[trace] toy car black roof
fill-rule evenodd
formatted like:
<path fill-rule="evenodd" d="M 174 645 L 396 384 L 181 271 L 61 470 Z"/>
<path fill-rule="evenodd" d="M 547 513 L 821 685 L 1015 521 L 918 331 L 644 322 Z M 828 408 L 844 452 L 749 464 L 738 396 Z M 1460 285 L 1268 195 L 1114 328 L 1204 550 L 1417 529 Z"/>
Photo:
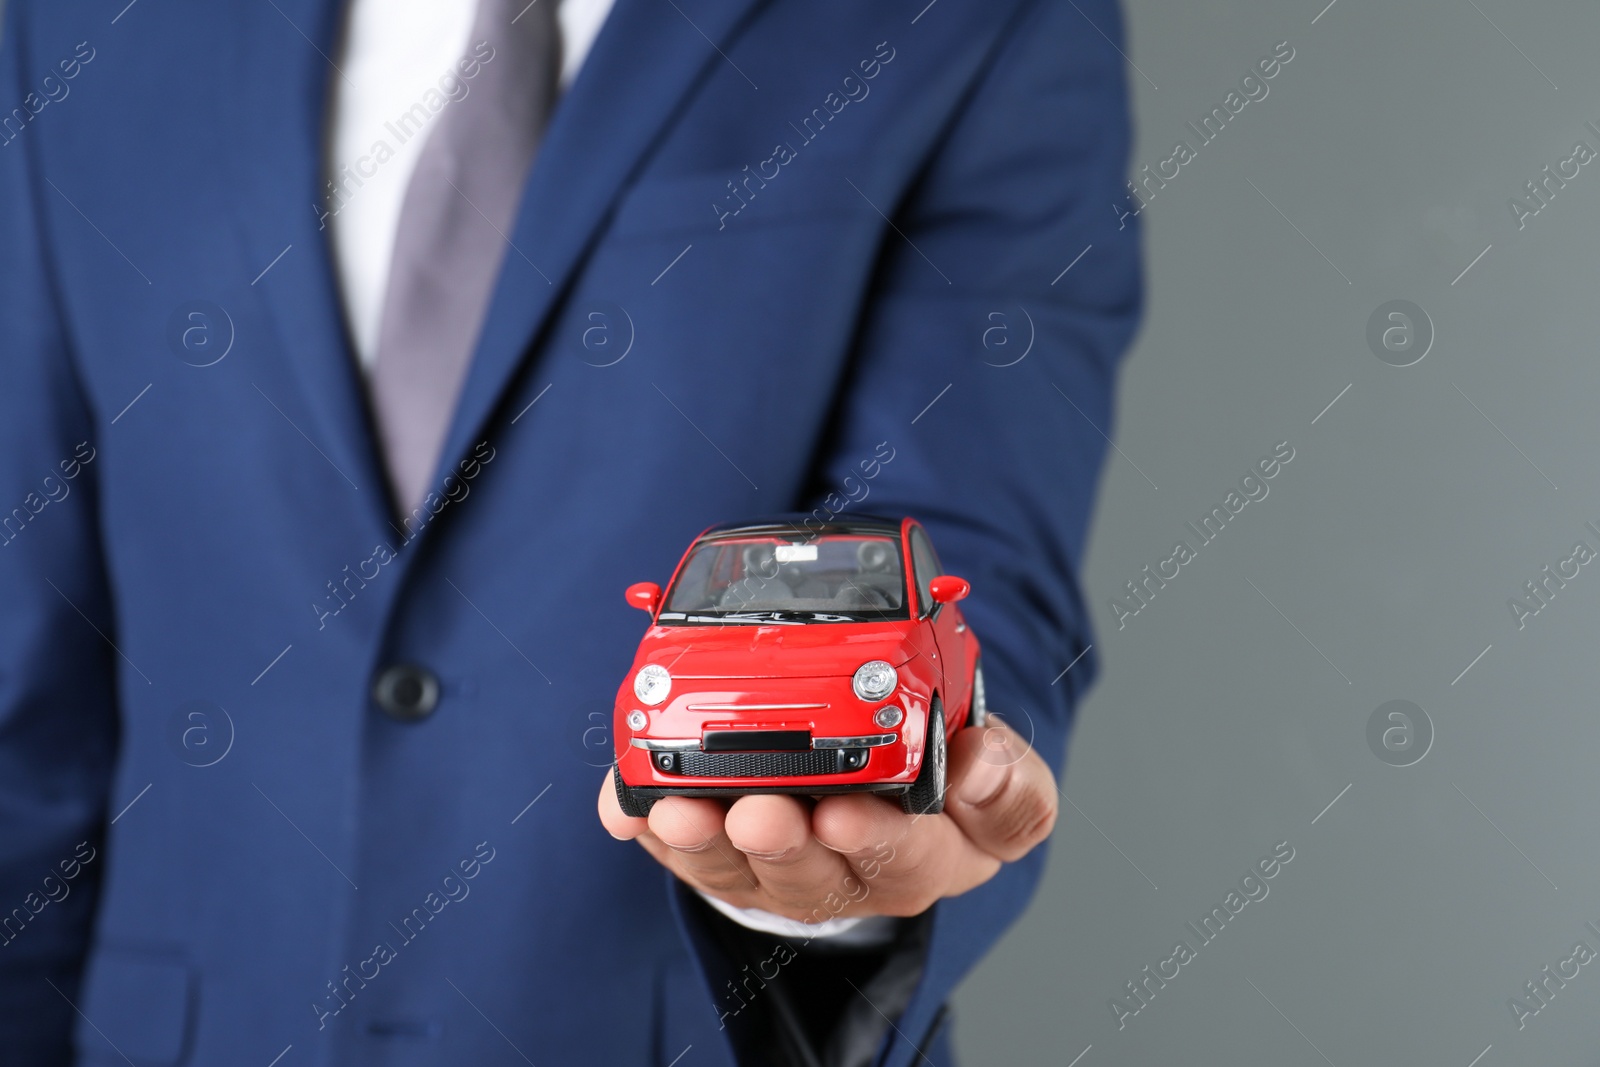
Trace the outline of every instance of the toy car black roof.
<path fill-rule="evenodd" d="M 819 525 L 813 515 L 805 513 L 794 513 L 789 515 L 769 516 L 720 524 L 711 528 L 701 535 L 701 539 L 707 539 L 748 535 L 788 535 L 803 536 L 839 534 L 873 534 L 899 538 L 901 520 L 869 515 L 839 516 Z"/>

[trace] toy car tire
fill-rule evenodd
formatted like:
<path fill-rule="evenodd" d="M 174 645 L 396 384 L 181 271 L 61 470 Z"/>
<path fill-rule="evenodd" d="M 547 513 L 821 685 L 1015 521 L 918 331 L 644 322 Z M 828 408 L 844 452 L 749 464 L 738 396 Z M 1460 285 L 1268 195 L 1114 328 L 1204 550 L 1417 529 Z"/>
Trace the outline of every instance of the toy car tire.
<path fill-rule="evenodd" d="M 969 703 L 969 709 L 965 724 L 968 727 L 983 727 L 987 724 L 988 712 L 981 659 L 974 668 Z"/>
<path fill-rule="evenodd" d="M 657 798 L 641 795 L 623 781 L 618 767 L 613 766 L 613 780 L 620 809 L 625 816 L 639 818 L 647 818 Z"/>
<path fill-rule="evenodd" d="M 926 745 L 923 761 L 917 777 L 912 785 L 900 798 L 903 811 L 911 815 L 934 815 L 942 812 L 948 772 L 948 745 L 944 725 L 944 718 L 940 702 L 935 698 L 930 711 Z"/>

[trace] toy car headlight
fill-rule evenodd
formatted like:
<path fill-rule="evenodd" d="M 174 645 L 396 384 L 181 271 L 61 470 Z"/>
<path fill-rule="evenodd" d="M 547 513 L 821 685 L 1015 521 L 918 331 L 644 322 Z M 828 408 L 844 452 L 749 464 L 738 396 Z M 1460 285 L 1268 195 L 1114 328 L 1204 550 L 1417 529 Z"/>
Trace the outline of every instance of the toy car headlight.
<path fill-rule="evenodd" d="M 636 697 L 647 705 L 658 705 L 666 700 L 671 688 L 671 680 L 669 672 L 663 667 L 652 664 L 641 668 L 636 675 L 633 688 Z"/>
<path fill-rule="evenodd" d="M 860 698 L 867 701 L 879 701 L 890 695 L 894 690 L 898 682 L 896 669 L 887 662 L 879 660 L 865 663 L 855 672 L 852 683 L 855 694 Z"/>

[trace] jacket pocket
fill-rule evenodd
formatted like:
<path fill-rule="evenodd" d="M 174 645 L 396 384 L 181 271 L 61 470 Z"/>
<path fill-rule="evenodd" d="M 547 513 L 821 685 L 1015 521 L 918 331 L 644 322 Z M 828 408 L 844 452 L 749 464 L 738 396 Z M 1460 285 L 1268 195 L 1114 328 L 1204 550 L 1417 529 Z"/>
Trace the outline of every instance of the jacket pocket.
<path fill-rule="evenodd" d="M 82 1012 L 77 1021 L 74 1041 L 80 1053 L 96 1062 L 132 1060 L 144 1067 L 177 1067 L 186 1054 L 197 992 L 194 971 L 174 953 L 105 947 L 91 955 L 79 1001 Z"/>

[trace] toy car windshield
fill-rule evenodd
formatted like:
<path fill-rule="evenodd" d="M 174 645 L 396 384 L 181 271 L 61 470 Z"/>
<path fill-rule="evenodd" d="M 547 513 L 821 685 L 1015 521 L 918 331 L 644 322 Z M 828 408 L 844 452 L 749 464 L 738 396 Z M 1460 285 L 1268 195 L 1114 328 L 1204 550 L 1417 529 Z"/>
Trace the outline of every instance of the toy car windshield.
<path fill-rule="evenodd" d="M 879 536 L 827 535 L 794 542 L 775 537 L 710 538 L 694 549 L 671 588 L 657 622 L 665 624 L 783 624 L 830 623 L 908 619 L 905 583 L 899 547 L 895 539 Z"/>

